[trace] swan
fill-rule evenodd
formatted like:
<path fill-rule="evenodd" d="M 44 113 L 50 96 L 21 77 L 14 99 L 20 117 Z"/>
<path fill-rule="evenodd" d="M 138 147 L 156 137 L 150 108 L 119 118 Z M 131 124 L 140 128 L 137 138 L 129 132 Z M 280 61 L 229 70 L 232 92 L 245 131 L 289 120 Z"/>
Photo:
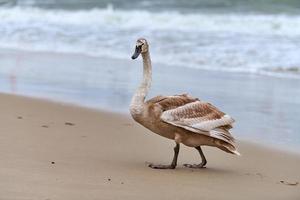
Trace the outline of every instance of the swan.
<path fill-rule="evenodd" d="M 134 53 L 131 58 L 136 59 L 141 53 L 143 60 L 143 80 L 133 96 L 130 105 L 130 112 L 133 119 L 144 127 L 161 136 L 175 141 L 174 154 L 173 159 L 170 165 L 150 164 L 148 166 L 155 169 L 175 169 L 177 165 L 177 160 L 180 148 L 180 144 L 195 148 L 199 153 L 202 160 L 200 164 L 184 164 L 185 167 L 192 168 L 204 168 L 207 162 L 201 147 L 202 145 L 216 147 L 228 153 L 240 155 L 236 148 L 234 139 L 229 131 L 232 127 L 234 119 L 227 115 L 211 104 L 190 96 L 187 94 L 168 96 L 164 96 L 160 95 L 146 101 L 144 101 L 151 86 L 152 76 L 152 68 L 149 50 L 149 45 L 146 39 L 141 38 L 137 40 Z"/>

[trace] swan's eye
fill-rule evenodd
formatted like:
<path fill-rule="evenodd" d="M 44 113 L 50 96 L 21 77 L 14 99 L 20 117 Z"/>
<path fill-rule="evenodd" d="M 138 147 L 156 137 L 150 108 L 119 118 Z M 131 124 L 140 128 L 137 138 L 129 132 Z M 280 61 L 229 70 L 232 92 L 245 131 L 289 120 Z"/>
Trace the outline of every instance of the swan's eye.
<path fill-rule="evenodd" d="M 145 43 L 140 43 L 136 45 L 138 47 L 142 47 L 144 44 Z"/>

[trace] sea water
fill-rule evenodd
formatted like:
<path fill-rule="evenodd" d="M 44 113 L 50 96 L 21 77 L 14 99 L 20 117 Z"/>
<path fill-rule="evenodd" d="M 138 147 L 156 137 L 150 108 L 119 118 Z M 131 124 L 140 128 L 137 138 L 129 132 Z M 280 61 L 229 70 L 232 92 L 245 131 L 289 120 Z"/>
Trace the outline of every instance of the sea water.
<path fill-rule="evenodd" d="M 292 0 L 285 1 L 257 0 L 248 1 L 238 0 L 194 0 L 190 1 L 174 0 L 161 1 L 113 0 L 98 1 L 94 0 L 20 0 L 16 1 L 2 0 L 0 11 L 0 48 L 9 48 L 36 51 L 43 51 L 86 54 L 88 55 L 127 59 L 132 50 L 136 39 L 140 37 L 146 37 L 151 42 L 151 52 L 155 60 L 159 63 L 188 68 L 193 68 L 220 71 L 241 72 L 293 78 L 300 78 L 300 1 Z"/>

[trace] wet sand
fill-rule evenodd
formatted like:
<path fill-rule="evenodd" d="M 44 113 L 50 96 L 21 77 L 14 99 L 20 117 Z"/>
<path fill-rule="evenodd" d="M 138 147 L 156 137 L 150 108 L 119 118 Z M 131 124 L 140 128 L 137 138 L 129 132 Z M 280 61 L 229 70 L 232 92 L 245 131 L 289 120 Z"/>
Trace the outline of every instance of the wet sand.
<path fill-rule="evenodd" d="M 181 164 L 200 162 L 196 151 L 190 148 L 182 146 L 179 157 L 179 167 L 175 170 L 155 170 L 147 167 L 147 162 L 162 163 L 170 163 L 173 152 L 173 142 L 151 133 L 131 120 L 129 116 L 45 101 L 17 96 L 0 94 L 0 131 L 0 199 L 6 200 L 37 199 L 60 200 L 71 199 L 75 200 L 90 199 L 205 199 L 225 199 L 238 200 L 269 199 L 276 200 L 283 199 L 296 200 L 300 198 L 300 159 L 299 155 L 260 146 L 242 141 L 238 141 L 239 151 L 243 153 L 241 157 L 230 155 L 213 148 L 203 147 L 208 161 L 207 169 L 193 170 L 185 168 Z"/>

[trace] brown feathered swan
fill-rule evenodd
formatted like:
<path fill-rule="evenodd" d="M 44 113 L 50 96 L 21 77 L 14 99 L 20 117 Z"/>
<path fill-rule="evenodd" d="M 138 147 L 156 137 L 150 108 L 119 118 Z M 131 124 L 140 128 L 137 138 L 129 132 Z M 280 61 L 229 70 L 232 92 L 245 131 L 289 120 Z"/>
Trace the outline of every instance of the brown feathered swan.
<path fill-rule="evenodd" d="M 130 112 L 134 120 L 153 132 L 157 134 L 175 141 L 176 145 L 174 148 L 174 156 L 170 165 L 161 165 L 149 164 L 149 167 L 157 169 L 172 169 L 176 168 L 179 151 L 180 147 L 180 143 L 190 147 L 194 147 L 200 154 L 202 161 L 200 164 L 185 164 L 184 166 L 191 168 L 202 168 L 208 163 L 201 148 L 204 145 L 216 147 L 226 152 L 233 154 L 240 155 L 236 149 L 233 136 L 230 134 L 229 129 L 231 129 L 234 121 L 230 116 L 222 112 L 211 104 L 192 97 L 186 94 L 170 96 L 157 96 L 147 101 L 145 99 L 151 85 L 152 73 L 152 69 L 148 43 L 147 43 L 146 39 L 141 38 L 137 40 L 134 54 L 132 55 L 132 59 L 136 59 L 141 53 L 143 60 L 143 79 L 141 84 L 138 88 L 132 99 L 130 106 Z"/>

